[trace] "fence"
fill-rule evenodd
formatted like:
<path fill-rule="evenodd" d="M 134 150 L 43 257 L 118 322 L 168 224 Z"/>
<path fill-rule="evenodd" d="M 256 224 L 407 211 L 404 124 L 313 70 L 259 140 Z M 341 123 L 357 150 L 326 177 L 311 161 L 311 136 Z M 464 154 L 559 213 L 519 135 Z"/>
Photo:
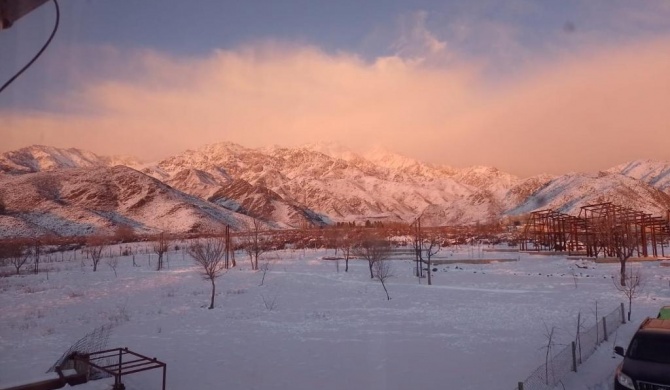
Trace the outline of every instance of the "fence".
<path fill-rule="evenodd" d="M 609 336 L 618 329 L 621 324 L 625 324 L 624 304 L 622 302 L 621 305 L 607 315 L 601 318 L 596 324 L 580 333 L 578 337 L 568 345 L 564 347 L 556 353 L 551 355 L 549 359 L 535 370 L 523 382 L 519 382 L 516 389 L 521 390 L 543 390 L 554 389 L 568 373 L 572 371 L 576 372 L 579 366 L 589 358 L 603 341 L 607 341 Z"/>
<path fill-rule="evenodd" d="M 47 371 L 47 373 L 55 371 L 57 367 L 61 367 L 70 357 L 74 352 L 83 353 L 89 353 L 105 349 L 114 324 L 109 323 L 96 328 L 91 332 L 87 334 L 76 342 L 66 351 L 62 355 Z"/>

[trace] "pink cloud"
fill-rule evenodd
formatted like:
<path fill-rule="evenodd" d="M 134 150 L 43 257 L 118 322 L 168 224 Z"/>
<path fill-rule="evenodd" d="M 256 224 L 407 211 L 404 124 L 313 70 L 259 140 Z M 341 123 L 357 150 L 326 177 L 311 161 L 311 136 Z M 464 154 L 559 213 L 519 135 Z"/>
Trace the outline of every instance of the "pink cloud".
<path fill-rule="evenodd" d="M 597 49 L 580 57 L 566 56 L 547 61 L 536 60 L 516 74 L 513 82 L 488 85 L 479 74 L 479 64 L 463 60 L 441 67 L 395 56 L 379 58 L 371 63 L 349 53 L 328 54 L 318 48 L 270 42 L 246 46 L 233 51 L 218 51 L 203 59 L 173 58 L 154 52 L 138 52 L 128 56 L 108 55 L 115 64 L 108 64 L 102 76 L 87 77 L 79 88 L 57 98 L 63 113 L 1 112 L 3 151 L 35 143 L 87 148 L 103 154 L 131 153 L 146 159 L 155 159 L 204 144 L 226 140 L 253 146 L 272 144 L 292 145 L 322 140 L 332 140 L 355 146 L 379 144 L 421 159 L 454 165 L 489 164 L 523 175 L 544 171 L 589 170 L 600 169 L 633 158 L 669 158 L 670 143 L 670 111 L 665 108 L 670 100 L 670 39 L 621 46 Z"/>

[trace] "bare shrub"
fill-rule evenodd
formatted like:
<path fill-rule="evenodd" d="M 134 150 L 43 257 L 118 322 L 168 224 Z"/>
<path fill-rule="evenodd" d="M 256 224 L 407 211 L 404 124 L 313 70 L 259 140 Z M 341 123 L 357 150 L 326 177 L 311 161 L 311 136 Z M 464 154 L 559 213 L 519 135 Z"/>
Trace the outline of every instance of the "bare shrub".
<path fill-rule="evenodd" d="M 274 295 L 270 297 L 266 297 L 265 295 L 261 294 L 261 297 L 265 307 L 268 311 L 272 311 L 273 310 L 277 307 L 279 294 L 274 294 Z"/>

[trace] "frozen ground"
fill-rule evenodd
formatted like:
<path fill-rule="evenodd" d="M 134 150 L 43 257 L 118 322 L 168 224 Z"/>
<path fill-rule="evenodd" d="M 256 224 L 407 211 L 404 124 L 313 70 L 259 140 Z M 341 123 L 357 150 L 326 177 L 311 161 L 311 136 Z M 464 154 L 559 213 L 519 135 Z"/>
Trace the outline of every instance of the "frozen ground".
<path fill-rule="evenodd" d="M 593 310 L 597 300 L 601 315 L 611 311 L 624 299 L 610 281 L 618 265 L 574 261 L 559 257 L 490 253 L 464 246 L 439 253 L 444 258 L 519 257 L 515 262 L 478 265 L 439 265 L 432 287 L 412 276 L 412 262 L 393 259 L 395 277 L 387 285 L 392 299 L 388 302 L 379 282 L 370 280 L 365 261 L 352 260 L 349 273 L 344 273 L 344 264 L 320 258 L 335 255 L 332 250 L 281 251 L 265 254 L 271 265 L 263 286 L 259 286 L 263 272 L 249 270 L 248 258 L 238 253 L 239 266 L 217 280 L 216 309 L 208 311 L 209 285 L 197 274 L 198 270 L 181 251 L 170 253 L 170 269 L 158 272 L 149 267 L 147 254 L 135 256 L 140 267 L 133 267 L 131 257 L 120 257 L 117 278 L 103 260 L 98 271 L 67 254 L 64 262 L 50 264 L 51 273 L 0 278 L 0 383 L 42 375 L 71 344 L 97 326 L 110 322 L 116 323 L 107 347 L 125 347 L 167 362 L 167 389 L 439 389 L 512 389 L 543 361 L 545 325 L 557 327 L 559 343 L 572 339 L 579 310 L 589 326 L 595 322 Z M 660 306 L 670 304 L 670 268 L 651 262 L 640 265 L 646 277 L 646 286 L 632 308 L 634 321 L 618 329 L 617 344 L 625 346 L 642 317 L 655 314 Z M 611 345 L 606 344 L 576 373 L 566 378 L 566 389 L 606 389 L 619 358 L 612 358 Z M 125 382 L 129 389 L 159 389 L 160 373 L 130 375 Z M 109 389 L 108 380 L 82 385 L 78 389 Z"/>

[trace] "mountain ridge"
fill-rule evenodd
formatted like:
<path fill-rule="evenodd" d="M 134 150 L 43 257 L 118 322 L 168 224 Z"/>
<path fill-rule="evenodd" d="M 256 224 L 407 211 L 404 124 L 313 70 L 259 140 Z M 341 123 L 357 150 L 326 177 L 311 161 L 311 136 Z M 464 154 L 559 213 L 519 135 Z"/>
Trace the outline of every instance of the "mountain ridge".
<path fill-rule="evenodd" d="M 293 228 L 303 226 L 320 226 L 336 222 L 362 222 L 368 220 L 410 221 L 422 214 L 435 225 L 460 225 L 496 221 L 503 217 L 525 214 L 538 209 L 551 207 L 563 212 L 577 214 L 581 205 L 596 202 L 611 201 L 656 215 L 664 215 L 670 207 L 670 163 L 661 161 L 637 160 L 595 173 L 572 173 L 556 176 L 544 174 L 522 179 L 493 167 L 477 166 L 459 169 L 444 165 L 430 164 L 378 148 L 369 153 L 357 153 L 335 144 L 310 144 L 292 148 L 279 146 L 250 148 L 229 142 L 222 142 L 187 151 L 150 164 L 143 164 L 131 157 L 112 158 L 73 148 L 63 149 L 41 146 L 32 146 L 0 155 L 0 185 L 29 185 L 9 179 L 18 176 L 52 173 L 55 180 L 69 183 L 67 172 L 81 176 L 83 171 L 92 171 L 132 165 L 134 180 L 167 191 L 163 186 L 179 193 L 186 207 L 197 209 L 212 207 L 217 210 L 215 220 L 230 212 L 234 219 L 257 218 L 274 228 Z M 151 215 L 142 217 L 142 229 L 156 229 Z M 46 198 L 35 199 L 36 204 L 54 202 Z M 8 209 L 12 210 L 14 206 L 10 198 Z M 98 205 L 90 204 L 86 206 L 94 210 Z M 137 175 L 153 178 L 151 182 Z"/>

